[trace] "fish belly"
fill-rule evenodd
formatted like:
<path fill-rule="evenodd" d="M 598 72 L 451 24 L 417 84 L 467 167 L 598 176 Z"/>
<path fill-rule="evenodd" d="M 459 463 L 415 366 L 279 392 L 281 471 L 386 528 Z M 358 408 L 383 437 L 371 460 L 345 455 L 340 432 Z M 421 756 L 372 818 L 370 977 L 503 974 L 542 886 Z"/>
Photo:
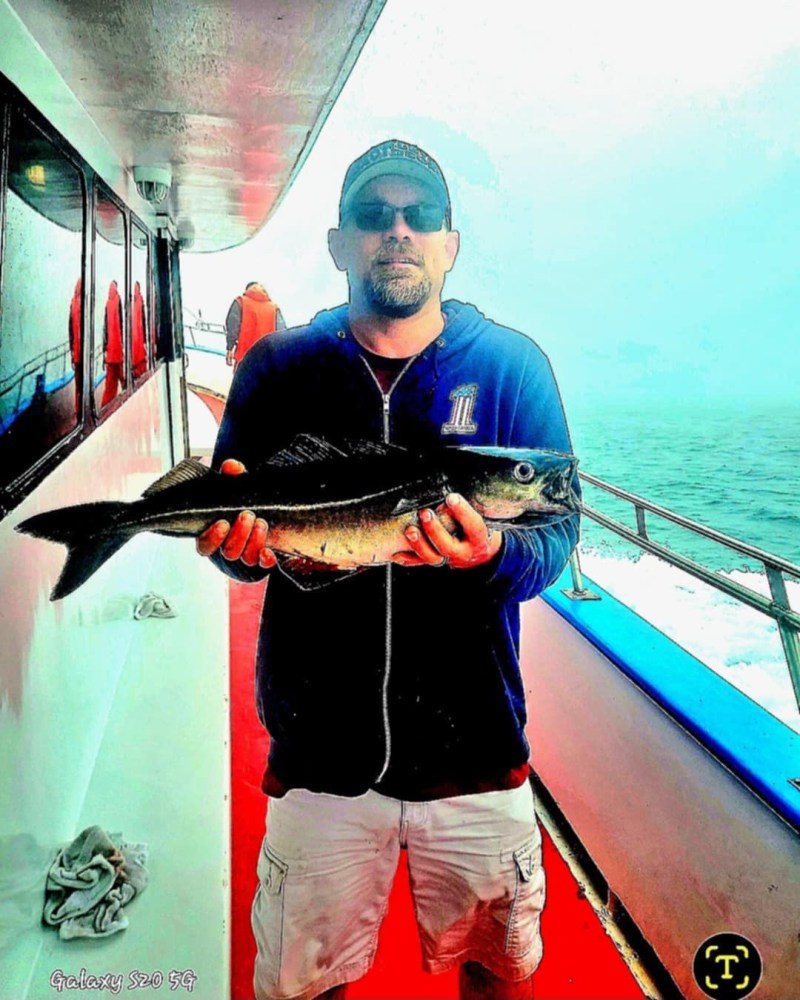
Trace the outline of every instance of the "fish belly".
<path fill-rule="evenodd" d="M 410 549 L 403 532 L 405 528 L 418 520 L 415 511 L 378 521 L 343 519 L 300 524 L 270 524 L 267 545 L 276 551 L 343 568 L 350 568 L 388 563 L 396 552 Z"/>

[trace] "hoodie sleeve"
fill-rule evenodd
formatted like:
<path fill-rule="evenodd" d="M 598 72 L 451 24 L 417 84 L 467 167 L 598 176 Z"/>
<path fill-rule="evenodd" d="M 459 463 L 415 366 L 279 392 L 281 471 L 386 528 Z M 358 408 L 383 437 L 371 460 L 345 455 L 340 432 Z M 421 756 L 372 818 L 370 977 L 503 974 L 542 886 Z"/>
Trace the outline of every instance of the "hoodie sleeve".
<path fill-rule="evenodd" d="M 579 538 L 579 514 L 574 514 L 558 523 L 534 529 L 504 531 L 500 554 L 491 565 L 493 571 L 488 580 L 489 587 L 507 600 L 524 601 L 535 597 L 554 582 L 562 572 Z M 512 415 L 508 445 L 514 447 L 536 447 L 571 453 L 572 446 L 558 387 L 548 360 L 542 354 L 533 372 L 526 372 Z M 576 472 L 572 486 L 580 497 L 580 486 Z"/>
<path fill-rule="evenodd" d="M 242 307 L 239 298 L 233 300 L 225 320 L 226 336 L 226 347 L 228 351 L 233 350 L 238 340 L 240 327 L 241 327 Z"/>
<path fill-rule="evenodd" d="M 280 426 L 280 419 L 271 410 L 277 394 L 268 392 L 269 370 L 269 357 L 265 345 L 268 338 L 264 338 L 248 352 L 236 371 L 219 430 L 211 463 L 214 469 L 219 469 L 223 461 L 230 459 L 241 461 L 247 469 L 252 469 L 275 451 L 270 431 Z M 258 566 L 250 567 L 238 560 L 230 562 L 219 551 L 209 557 L 214 564 L 232 578 L 246 582 L 258 582 L 271 572 Z"/>

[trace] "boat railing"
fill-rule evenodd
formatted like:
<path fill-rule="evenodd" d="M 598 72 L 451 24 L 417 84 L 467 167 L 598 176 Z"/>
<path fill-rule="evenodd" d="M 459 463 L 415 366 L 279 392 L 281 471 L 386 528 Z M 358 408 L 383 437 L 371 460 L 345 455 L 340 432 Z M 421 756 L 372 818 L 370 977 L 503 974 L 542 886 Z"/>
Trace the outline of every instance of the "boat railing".
<path fill-rule="evenodd" d="M 38 391 L 42 392 L 46 390 L 48 370 L 57 365 L 59 375 L 69 368 L 65 360 L 70 353 L 70 344 L 58 344 L 47 348 L 18 367 L 0 380 L 0 400 L 6 396 L 13 402 L 3 401 L 3 409 L 12 412 L 18 412 L 29 399 Z M 33 386 L 25 396 L 26 385 Z"/>
<path fill-rule="evenodd" d="M 800 580 L 800 566 L 687 518 L 585 472 L 580 472 L 581 481 L 629 503 L 635 512 L 636 524 L 635 530 L 587 504 L 582 504 L 582 514 L 626 540 L 744 604 L 770 617 L 776 622 L 796 699 L 800 709 L 800 614 L 792 609 L 786 586 L 786 577 Z M 771 599 L 756 591 L 654 540 L 648 535 L 647 514 L 673 523 L 695 534 L 719 544 L 760 564 L 767 578 Z M 574 600 L 597 600 L 598 595 L 585 586 L 581 571 L 579 554 L 576 548 L 570 560 L 573 588 L 563 592 Z"/>
<path fill-rule="evenodd" d="M 199 319 L 192 322 L 184 321 L 185 344 L 187 348 L 225 356 L 226 350 L 225 335 L 226 331 L 224 325 Z"/>

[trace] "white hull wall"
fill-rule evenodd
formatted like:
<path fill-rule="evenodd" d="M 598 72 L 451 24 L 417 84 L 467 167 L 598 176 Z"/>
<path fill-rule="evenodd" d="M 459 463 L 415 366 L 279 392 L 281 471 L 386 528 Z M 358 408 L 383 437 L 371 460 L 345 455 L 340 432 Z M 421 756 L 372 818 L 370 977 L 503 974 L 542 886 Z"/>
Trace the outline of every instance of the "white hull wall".
<path fill-rule="evenodd" d="M 127 987 L 131 972 L 160 972 L 167 975 L 190 968 L 199 977 L 193 995 L 223 998 L 228 995 L 229 932 L 228 915 L 229 813 L 227 579 L 196 554 L 193 542 L 142 534 L 123 547 L 76 592 L 58 603 L 48 599 L 64 560 L 64 547 L 16 533 L 13 526 L 37 511 L 95 499 L 133 499 L 171 464 L 167 414 L 166 369 L 162 367 L 0 524 L 2 602 L 0 610 L 0 877 L 13 860 L 13 883 L 0 879 L 0 1000 L 36 1000 L 65 995 L 50 984 L 53 973 L 121 974 Z M 150 885 L 127 909 L 129 928 L 103 941 L 60 941 L 56 931 L 40 926 L 44 884 L 41 859 L 92 824 L 150 846 Z M 133 620 L 134 604 L 149 590 L 169 600 L 176 618 Z M 70 997 L 97 996 L 97 991 L 70 990 Z"/>
<path fill-rule="evenodd" d="M 800 996 L 800 841 L 794 831 L 545 602 L 538 599 L 523 606 L 523 666 L 529 712 L 528 734 L 534 767 L 613 890 L 622 901 L 687 998 L 705 998 L 692 978 L 692 963 L 697 948 L 710 935 L 727 930 L 743 935 L 758 947 L 764 963 L 763 979 L 755 994 L 760 1000 L 783 1000 Z"/>

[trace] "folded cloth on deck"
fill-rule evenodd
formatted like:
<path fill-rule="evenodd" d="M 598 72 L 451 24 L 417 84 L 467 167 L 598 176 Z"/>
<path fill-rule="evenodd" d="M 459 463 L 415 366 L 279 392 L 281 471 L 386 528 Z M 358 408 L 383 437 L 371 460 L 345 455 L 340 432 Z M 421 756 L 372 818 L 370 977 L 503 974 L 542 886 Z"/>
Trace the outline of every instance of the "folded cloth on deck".
<path fill-rule="evenodd" d="M 142 844 L 127 844 L 120 834 L 108 834 L 98 826 L 91 826 L 82 831 L 69 845 L 60 850 L 49 870 L 45 887 L 44 922 L 59 929 L 61 939 L 84 937 L 105 937 L 127 928 L 129 923 L 123 909 L 147 884 L 147 846 Z"/>

